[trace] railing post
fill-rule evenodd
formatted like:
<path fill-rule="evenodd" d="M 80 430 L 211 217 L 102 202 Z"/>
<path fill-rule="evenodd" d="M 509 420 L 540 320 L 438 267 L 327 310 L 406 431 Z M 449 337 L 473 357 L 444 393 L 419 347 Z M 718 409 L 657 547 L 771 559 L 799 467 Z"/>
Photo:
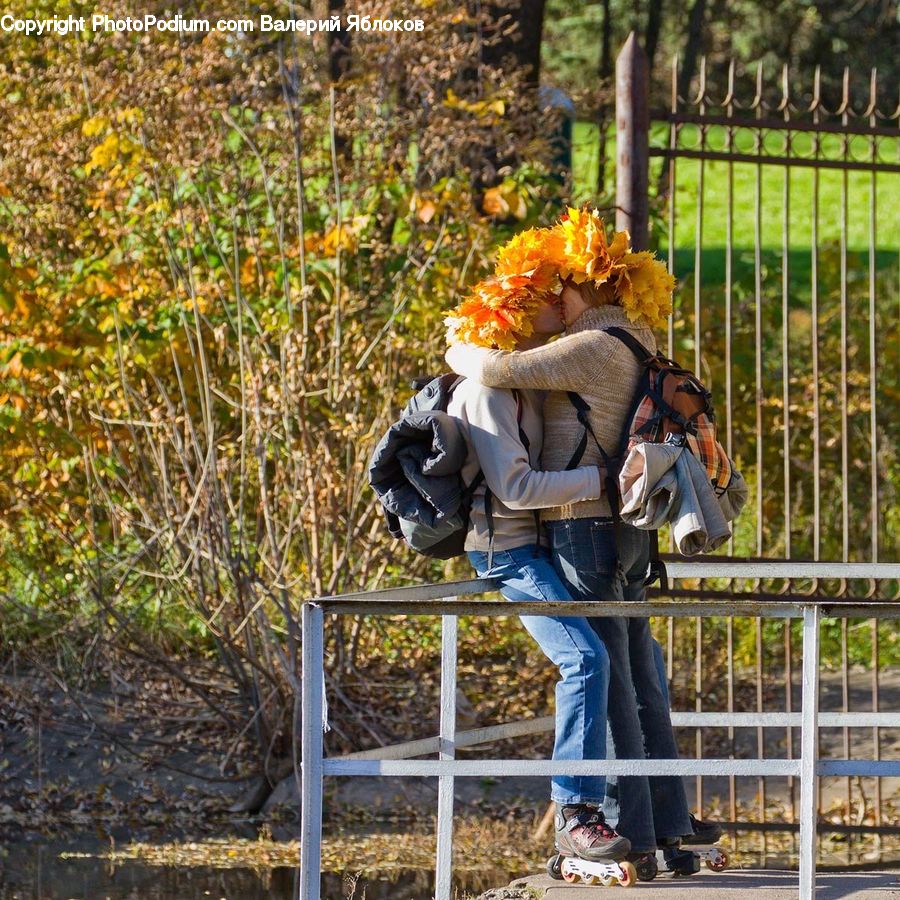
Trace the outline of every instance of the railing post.
<path fill-rule="evenodd" d="M 301 825 L 300 871 L 299 900 L 320 900 L 322 808 L 324 677 L 324 614 L 322 608 L 308 601 L 302 605 L 302 652 Z"/>
<path fill-rule="evenodd" d="M 648 62 L 644 51 L 640 46 L 633 31 L 627 39 L 616 60 L 616 230 L 629 230 L 634 250 L 647 250 L 648 238 L 649 81 Z"/>
<path fill-rule="evenodd" d="M 800 875 L 800 900 L 812 900 L 815 892 L 817 839 L 818 717 L 819 689 L 820 612 L 819 605 L 811 604 L 803 606 L 803 635 L 801 737 L 800 855 L 799 863 Z"/>
<path fill-rule="evenodd" d="M 455 758 L 457 647 L 458 621 L 456 615 L 442 615 L 441 675 L 439 760 L 451 760 Z M 439 776 L 435 900 L 451 900 L 454 797 L 454 775 Z"/>

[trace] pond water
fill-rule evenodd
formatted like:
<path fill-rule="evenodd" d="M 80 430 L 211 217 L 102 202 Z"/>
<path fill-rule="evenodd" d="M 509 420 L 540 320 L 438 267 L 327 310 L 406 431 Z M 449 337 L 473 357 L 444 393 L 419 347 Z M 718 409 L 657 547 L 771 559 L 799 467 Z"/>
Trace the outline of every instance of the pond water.
<path fill-rule="evenodd" d="M 66 842 L 19 842 L 0 845 L 0 900 L 223 900 L 294 900 L 296 870 L 288 867 L 256 871 L 250 868 L 168 867 L 129 861 L 112 865 L 98 858 L 60 858 L 63 852 L 98 852 L 106 848 L 95 839 Z M 360 877 L 354 888 L 353 882 L 333 873 L 324 874 L 322 895 L 325 900 L 428 900 L 433 897 L 433 873 L 420 871 L 401 872 L 381 876 L 370 874 Z M 497 885 L 497 877 L 486 871 L 482 876 L 470 877 L 458 886 L 461 891 L 477 893 Z"/>
<path fill-rule="evenodd" d="M 226 869 L 207 866 L 157 866 L 138 861 L 110 863 L 98 857 L 62 858 L 61 853 L 103 853 L 111 844 L 95 836 L 75 837 L 69 840 L 47 839 L 3 841 L 0 834 L 0 900 L 294 900 L 297 869 L 290 867 L 256 870 L 251 867 Z M 336 873 L 323 874 L 322 900 L 432 900 L 434 887 L 433 872 L 418 870 L 377 874 L 369 871 L 355 881 Z M 873 866 L 869 845 L 847 845 L 823 854 L 819 864 L 841 867 Z M 493 870 L 464 875 L 456 884 L 458 896 L 475 895 L 509 880 Z M 748 842 L 741 851 L 742 866 L 776 868 L 796 866 L 796 858 L 784 853 L 754 854 Z M 898 864 L 896 851 L 880 858 L 878 864 Z"/>

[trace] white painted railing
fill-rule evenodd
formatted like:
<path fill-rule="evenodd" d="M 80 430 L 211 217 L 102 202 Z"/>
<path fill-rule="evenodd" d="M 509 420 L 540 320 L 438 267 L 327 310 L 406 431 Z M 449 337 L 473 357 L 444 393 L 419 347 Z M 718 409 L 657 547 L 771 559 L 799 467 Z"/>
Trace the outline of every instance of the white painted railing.
<path fill-rule="evenodd" d="M 536 603 L 456 599 L 497 590 L 492 581 L 481 579 L 463 582 L 423 585 L 306 601 L 302 610 L 302 755 L 300 900 L 320 900 L 322 800 L 323 776 L 435 776 L 439 779 L 435 900 L 451 900 L 453 793 L 455 777 L 585 775 L 689 775 L 792 776 L 800 778 L 799 898 L 809 900 L 814 897 L 816 870 L 816 779 L 830 775 L 900 776 L 900 760 L 818 760 L 818 728 L 840 726 L 900 727 L 900 712 L 818 713 L 820 626 L 822 618 L 849 617 L 900 619 L 900 602 L 846 602 L 810 598 L 763 601 L 748 599 L 688 601 L 653 600 L 642 603 L 541 602 L 543 614 L 557 616 L 654 616 L 803 618 L 801 713 L 672 713 L 674 725 L 749 727 L 768 726 L 799 726 L 802 730 L 800 759 L 577 760 L 455 760 L 455 748 L 552 729 L 553 717 L 456 732 L 457 623 L 459 615 L 534 615 Z M 440 615 L 442 619 L 442 653 L 439 736 L 337 758 L 323 758 L 322 722 L 324 717 L 324 614 L 345 615 Z M 736 562 L 670 563 L 667 567 L 671 578 L 727 577 L 800 579 L 823 578 L 900 579 L 900 564 L 772 562 Z M 437 752 L 438 760 L 409 759 Z"/>

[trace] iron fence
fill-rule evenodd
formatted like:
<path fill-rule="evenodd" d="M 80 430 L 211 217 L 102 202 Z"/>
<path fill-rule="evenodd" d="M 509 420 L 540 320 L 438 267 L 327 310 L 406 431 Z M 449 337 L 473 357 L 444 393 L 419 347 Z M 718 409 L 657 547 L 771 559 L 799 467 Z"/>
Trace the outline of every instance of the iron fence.
<path fill-rule="evenodd" d="M 650 215 L 655 213 L 653 237 L 680 283 L 666 338 L 667 353 L 696 368 L 721 404 L 721 439 L 748 479 L 753 493 L 745 517 L 725 551 L 732 558 L 876 562 L 897 556 L 896 534 L 888 528 L 886 510 L 897 507 L 896 466 L 897 366 L 881 362 L 896 355 L 900 274 L 900 109 L 896 85 L 881 85 L 874 70 L 867 75 L 867 102 L 853 106 L 851 72 L 845 70 L 838 102 L 827 106 L 818 69 L 812 75 L 810 92 L 800 97 L 785 65 L 772 85 L 762 65 L 742 84 L 734 60 L 721 72 L 711 73 L 704 57 L 690 98 L 678 94 L 678 61 L 673 59 L 669 108 L 650 110 L 646 60 L 633 35 L 621 50 L 616 68 L 617 228 L 629 228 L 637 248 L 650 246 Z M 710 682 L 725 675 L 727 711 L 736 709 L 735 641 L 747 638 L 745 624 L 697 617 L 693 622 L 668 618 L 656 630 L 667 651 L 669 676 L 692 669 L 693 679 L 680 690 L 699 713 L 707 706 Z M 873 710 L 881 709 L 881 681 L 894 634 L 872 619 L 863 637 L 856 624 L 842 618 L 826 648 L 824 663 L 839 674 L 841 710 L 851 710 L 851 659 L 866 665 Z M 777 688 L 789 713 L 793 707 L 795 636 L 786 621 L 777 638 L 757 618 L 753 626 L 753 683 L 758 714 L 764 712 L 766 694 Z M 898 584 L 813 579 L 798 588 L 812 597 L 898 599 Z M 847 827 L 872 813 L 876 828 L 883 825 L 882 781 L 876 779 L 871 797 L 847 777 L 840 816 Z M 768 783 L 762 776 L 757 787 L 759 824 L 767 823 Z M 711 660 L 709 636 L 724 631 L 724 653 Z M 755 591 L 784 594 L 789 583 L 751 584 Z M 696 778 L 696 807 L 702 816 L 706 798 L 702 775 Z M 859 733 L 844 725 L 841 742 L 846 756 Z M 877 726 L 869 731 L 876 760 L 882 753 L 882 736 Z M 737 798 L 733 777 L 728 789 L 731 819 L 736 818 Z M 793 822 L 796 818 L 796 793 L 792 778 L 787 791 Z M 705 732 L 695 730 L 695 753 L 704 755 Z M 706 596 L 709 585 L 699 580 L 690 596 Z M 758 754 L 764 753 L 765 733 L 761 725 L 756 734 Z M 719 581 L 712 590 L 743 589 L 731 581 Z M 790 756 L 794 744 L 787 728 L 784 741 Z"/>

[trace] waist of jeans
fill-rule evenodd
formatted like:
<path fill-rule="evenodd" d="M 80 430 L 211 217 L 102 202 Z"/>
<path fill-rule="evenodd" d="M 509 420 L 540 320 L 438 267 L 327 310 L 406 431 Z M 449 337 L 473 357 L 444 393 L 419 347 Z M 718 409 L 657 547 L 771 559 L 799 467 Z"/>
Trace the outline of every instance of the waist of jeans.
<path fill-rule="evenodd" d="M 569 518 L 548 521 L 541 523 L 548 529 L 569 529 L 582 527 L 587 528 L 595 527 L 608 528 L 615 528 L 616 524 L 616 520 L 611 516 L 601 516 L 597 517 Z"/>
<path fill-rule="evenodd" d="M 547 522 L 571 519 L 604 517 L 612 515 L 607 497 L 604 495 L 597 499 L 581 501 L 575 503 L 543 509 L 541 515 L 542 521 Z"/>

